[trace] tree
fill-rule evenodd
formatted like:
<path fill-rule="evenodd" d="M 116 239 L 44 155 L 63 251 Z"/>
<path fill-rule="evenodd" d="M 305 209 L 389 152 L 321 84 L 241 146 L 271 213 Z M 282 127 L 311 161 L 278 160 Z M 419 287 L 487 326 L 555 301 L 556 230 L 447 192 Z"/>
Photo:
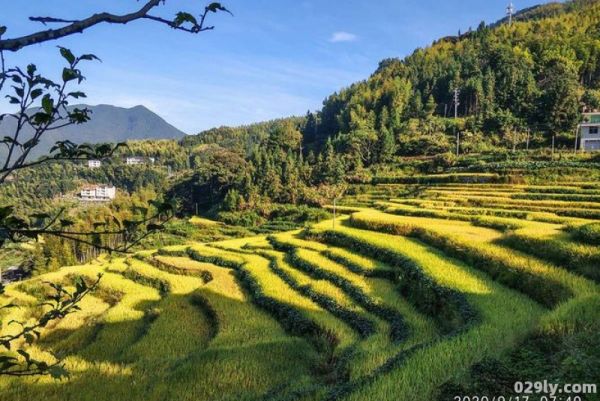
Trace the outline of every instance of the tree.
<path fill-rule="evenodd" d="M 543 94 L 541 100 L 543 106 L 540 111 L 542 115 L 540 117 L 545 123 L 551 133 L 556 133 L 569 131 L 573 129 L 577 122 L 579 114 L 578 80 L 576 67 L 562 57 L 553 57 L 547 59 L 545 64 L 544 77 L 542 84 Z"/>
<path fill-rule="evenodd" d="M 172 19 L 150 14 L 167 0 L 148 0 L 137 11 L 122 15 L 100 12 L 80 20 L 51 17 L 30 17 L 30 21 L 63 26 L 44 30 L 18 37 L 6 38 L 7 26 L 0 26 L 0 93 L 4 92 L 9 103 L 17 108 L 14 112 L 0 115 L 0 122 L 11 119 L 16 125 L 11 135 L 5 136 L 0 142 L 7 147 L 6 157 L 0 165 L 0 186 L 13 174 L 31 167 L 54 162 L 109 158 L 121 145 L 100 144 L 94 146 L 63 141 L 55 144 L 48 155 L 34 161 L 29 160 L 28 156 L 39 143 L 41 137 L 55 129 L 74 124 L 82 124 L 90 120 L 89 109 L 68 108 L 70 101 L 85 98 L 85 93 L 69 89 L 74 83 L 79 84 L 85 79 L 79 66 L 84 62 L 99 60 L 94 54 L 75 55 L 69 49 L 59 46 L 59 51 L 65 62 L 60 81 L 55 82 L 42 75 L 35 64 L 30 64 L 25 67 L 7 67 L 5 52 L 17 52 L 27 47 L 55 40 L 84 31 L 99 24 L 125 24 L 138 20 L 146 20 L 166 25 L 173 29 L 195 34 L 213 29 L 205 24 L 207 16 L 212 13 L 230 12 L 218 2 L 209 3 L 197 18 L 190 12 L 178 12 Z M 126 252 L 145 237 L 162 228 L 165 221 L 171 217 L 175 206 L 170 202 L 157 202 L 152 202 L 153 210 L 145 209 L 142 219 L 121 221 L 108 218 L 104 221 L 95 222 L 93 231 L 78 231 L 73 229 L 75 222 L 63 216 L 64 209 L 54 215 L 36 213 L 26 217 L 18 216 L 13 205 L 0 205 L 0 249 L 8 242 L 19 242 L 36 240 L 41 236 L 55 237 L 99 247 L 108 251 Z M 24 376 L 46 374 L 61 377 L 66 374 L 59 361 L 52 365 L 35 360 L 23 349 L 14 349 L 14 345 L 21 339 L 30 344 L 40 336 L 39 329 L 45 327 L 52 320 L 60 319 L 77 310 L 80 300 L 97 286 L 98 281 L 89 285 L 83 280 L 78 280 L 73 293 L 56 284 L 49 284 L 56 292 L 47 299 L 45 314 L 36 322 L 30 325 L 21 323 L 22 330 L 18 334 L 0 337 L 0 346 L 15 353 L 0 357 L 0 375 Z M 120 235 L 124 239 L 121 247 L 102 246 L 95 240 L 101 235 Z M 24 137 L 24 128 L 30 129 L 33 133 L 30 137 Z M 105 228 L 116 223 L 117 229 Z M 0 283 L 0 293 L 4 293 L 4 287 Z M 15 307 L 5 304 L 2 308 Z"/>
<path fill-rule="evenodd" d="M 396 151 L 396 145 L 394 135 L 390 131 L 390 130 L 384 127 L 381 131 L 379 135 L 379 162 L 385 163 L 391 161 Z"/>
<path fill-rule="evenodd" d="M 343 163 L 340 158 L 336 153 L 331 140 L 327 140 L 324 156 L 321 160 L 319 182 L 330 184 L 339 184 L 344 182 L 345 168 Z"/>
<path fill-rule="evenodd" d="M 427 102 L 425 106 L 425 113 L 427 117 L 431 117 L 435 113 L 437 106 L 437 105 L 433 96 L 434 95 L 429 95 Z"/>

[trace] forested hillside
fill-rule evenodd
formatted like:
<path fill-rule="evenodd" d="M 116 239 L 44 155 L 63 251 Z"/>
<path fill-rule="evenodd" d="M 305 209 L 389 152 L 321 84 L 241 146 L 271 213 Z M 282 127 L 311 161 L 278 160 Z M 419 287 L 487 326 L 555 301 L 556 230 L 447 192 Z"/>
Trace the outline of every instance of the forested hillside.
<path fill-rule="evenodd" d="M 350 163 L 368 165 L 389 160 L 394 155 L 434 154 L 450 150 L 448 134 L 453 133 L 455 128 L 464 132 L 463 152 L 487 150 L 492 145 L 513 146 L 514 142 L 524 143 L 523 133 L 528 129 L 540 135 L 539 141 L 548 141 L 553 134 L 573 135 L 583 106 L 592 109 L 600 108 L 600 1 L 574 1 L 563 4 L 550 4 L 527 11 L 510 26 L 504 23 L 492 28 L 481 23 L 478 28 L 456 37 L 443 38 L 428 48 L 417 50 L 404 60 L 390 59 L 382 61 L 378 69 L 369 79 L 355 84 L 332 95 L 326 100 L 322 111 L 311 116 L 305 131 L 305 142 L 321 144 L 329 137 L 336 138 L 336 148 L 348 154 Z M 447 118 L 454 116 L 454 88 L 460 91 L 458 112 L 459 120 L 455 123 Z"/>
<path fill-rule="evenodd" d="M 519 12 L 511 26 L 506 23 L 484 24 L 459 36 L 444 38 L 404 59 L 384 59 L 372 76 L 332 95 L 325 100 L 322 110 L 302 117 L 293 117 L 238 127 L 219 127 L 174 141 L 133 141 L 99 169 L 88 169 L 86 165 L 57 164 L 43 166 L 15 175 L 15 180 L 3 188 L 1 197 L 24 199 L 20 208 L 49 210 L 56 207 L 53 200 L 62 194 L 74 193 L 85 183 L 113 184 L 125 195 L 145 189 L 177 200 L 182 214 L 199 212 L 232 224 L 256 227 L 278 218 L 301 221 L 319 216 L 305 206 L 322 207 L 345 192 L 348 183 L 403 182 L 403 175 L 420 175 L 438 172 L 479 172 L 504 174 L 502 180 L 514 180 L 525 171 L 536 170 L 550 181 L 558 174 L 583 179 L 595 179 L 589 167 L 597 166 L 595 157 L 571 157 L 575 129 L 583 108 L 600 108 L 600 1 L 553 3 Z M 125 166 L 122 159 L 128 155 L 155 157 L 155 165 Z M 455 88 L 460 90 L 458 116 L 455 120 L 453 97 Z M 296 210 L 281 209 L 277 204 L 304 205 Z M 456 133 L 460 134 L 460 158 L 456 158 Z M 549 150 L 554 136 L 558 156 Z"/>
<path fill-rule="evenodd" d="M 529 8 L 514 17 L 441 39 L 405 58 L 383 60 L 373 75 L 326 98 L 321 111 L 238 127 L 220 127 L 175 139 L 128 140 L 126 144 L 66 145 L 48 158 L 0 169 L 0 400 L 25 401 L 57 400 L 356 401 L 540 400 L 599 401 L 600 362 L 600 153 L 575 152 L 575 130 L 585 109 L 600 109 L 600 0 L 575 0 Z M 195 35 L 214 28 L 203 24 L 209 13 L 231 13 L 222 3 L 208 3 L 199 18 L 180 11 L 173 21 L 147 13 L 166 1 L 150 0 L 139 12 L 115 20 L 149 19 Z M 143 127 L 128 112 L 102 126 L 84 124 L 78 133 L 100 129 L 105 139 L 124 126 L 131 133 Z M 78 57 L 62 46 L 65 82 L 79 78 L 78 61 L 96 58 L 90 54 Z M 22 80 L 47 82 L 29 65 L 27 74 L 12 72 L 16 98 L 7 96 L 10 103 L 26 97 Z M 53 97 L 36 88 L 44 110 L 32 118 L 57 122 Z M 26 100 L 21 102 L 20 122 L 31 109 Z M 20 129 L 3 143 L 15 145 Z M 104 13 L 89 18 L 117 18 Z"/>
<path fill-rule="evenodd" d="M 549 148 L 553 140 L 557 148 L 572 148 L 577 124 L 584 108 L 593 109 L 600 108 L 600 1 L 574 1 L 538 6 L 519 13 L 512 25 L 500 22 L 489 25 L 481 23 L 478 28 L 454 37 L 443 38 L 429 47 L 417 50 L 404 60 L 385 59 L 370 78 L 352 85 L 327 98 L 321 111 L 298 117 L 234 128 L 222 127 L 184 138 L 182 145 L 192 153 L 194 175 L 174 188 L 190 211 L 197 204 L 211 207 L 233 189 L 228 205 L 234 209 L 256 209 L 264 198 L 278 202 L 318 204 L 331 199 L 339 189 L 330 187 L 334 183 L 369 179 L 373 171 L 388 170 L 402 157 L 445 155 L 420 168 L 450 167 L 455 163 L 456 133 L 460 135 L 459 154 L 489 154 L 497 162 L 513 157 L 505 153 L 521 150 Z M 459 91 L 455 117 L 454 89 Z"/>

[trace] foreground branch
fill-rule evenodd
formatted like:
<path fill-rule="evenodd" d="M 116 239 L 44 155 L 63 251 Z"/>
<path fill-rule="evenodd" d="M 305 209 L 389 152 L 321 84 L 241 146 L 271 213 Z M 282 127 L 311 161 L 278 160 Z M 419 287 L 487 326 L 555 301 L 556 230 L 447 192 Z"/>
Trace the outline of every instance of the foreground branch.
<path fill-rule="evenodd" d="M 130 22 L 142 19 L 147 19 L 164 24 L 172 28 L 190 33 L 197 33 L 215 28 L 211 26 L 204 26 L 204 21 L 209 12 L 225 11 L 231 13 L 219 3 L 212 3 L 205 7 L 204 13 L 200 15 L 200 20 L 198 23 L 189 13 L 180 13 L 173 21 L 156 16 L 149 15 L 149 12 L 166 0 L 149 0 L 145 5 L 135 12 L 123 15 L 117 15 L 106 12 L 98 13 L 81 20 L 72 20 L 60 18 L 48 17 L 29 17 L 31 21 L 43 23 L 45 25 L 51 23 L 65 23 L 69 25 L 60 28 L 47 30 L 16 38 L 0 40 L 0 51 L 4 50 L 15 52 L 27 46 L 61 38 L 77 33 L 81 33 L 85 30 L 96 25 L 104 23 L 115 24 L 126 24 Z M 190 23 L 191 27 L 183 26 L 183 23 Z M 182 14 L 186 17 L 181 18 Z"/>

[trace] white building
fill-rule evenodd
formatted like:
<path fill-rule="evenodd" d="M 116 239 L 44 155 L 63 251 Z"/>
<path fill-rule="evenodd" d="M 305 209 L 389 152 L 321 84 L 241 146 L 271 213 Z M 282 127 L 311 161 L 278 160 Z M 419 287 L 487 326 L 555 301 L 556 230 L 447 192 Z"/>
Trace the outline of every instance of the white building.
<path fill-rule="evenodd" d="M 99 168 L 102 166 L 102 162 L 99 160 L 88 160 L 88 168 L 92 169 L 95 168 Z"/>
<path fill-rule="evenodd" d="M 126 158 L 126 164 L 129 165 L 139 165 L 144 164 L 145 160 L 143 157 L 137 156 L 131 156 Z"/>
<path fill-rule="evenodd" d="M 592 112 L 588 113 L 583 113 L 583 121 L 580 125 L 580 148 L 584 151 L 600 151 L 600 112 Z"/>
<path fill-rule="evenodd" d="M 93 185 L 85 187 L 81 190 L 80 195 L 81 200 L 86 201 L 109 201 L 115 199 L 116 195 L 116 189 L 114 186 L 102 185 Z"/>

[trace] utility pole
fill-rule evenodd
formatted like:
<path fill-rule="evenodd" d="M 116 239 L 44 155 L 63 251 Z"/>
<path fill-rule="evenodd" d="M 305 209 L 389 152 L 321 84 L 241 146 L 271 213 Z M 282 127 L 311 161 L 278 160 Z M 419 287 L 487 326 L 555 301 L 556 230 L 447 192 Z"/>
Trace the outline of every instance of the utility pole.
<path fill-rule="evenodd" d="M 458 117 L 458 108 L 460 104 L 459 98 L 460 94 L 460 90 L 456 87 L 454 90 L 454 114 L 455 124 L 456 126 L 456 121 Z M 459 156 L 460 152 L 460 134 L 459 130 L 457 130 L 455 125 L 456 135 L 456 153 L 457 157 Z"/>
<path fill-rule="evenodd" d="M 515 13 L 515 9 L 512 2 L 511 0 L 507 8 L 507 13 L 509 21 L 509 26 L 512 26 L 512 22 L 514 13 Z"/>
<path fill-rule="evenodd" d="M 530 137 L 530 129 L 528 126 L 527 131 L 526 148 L 527 151 L 529 151 Z"/>
<path fill-rule="evenodd" d="M 575 156 L 578 152 L 578 144 L 579 134 L 581 127 L 581 125 L 579 124 L 576 129 L 575 135 L 574 152 Z"/>

